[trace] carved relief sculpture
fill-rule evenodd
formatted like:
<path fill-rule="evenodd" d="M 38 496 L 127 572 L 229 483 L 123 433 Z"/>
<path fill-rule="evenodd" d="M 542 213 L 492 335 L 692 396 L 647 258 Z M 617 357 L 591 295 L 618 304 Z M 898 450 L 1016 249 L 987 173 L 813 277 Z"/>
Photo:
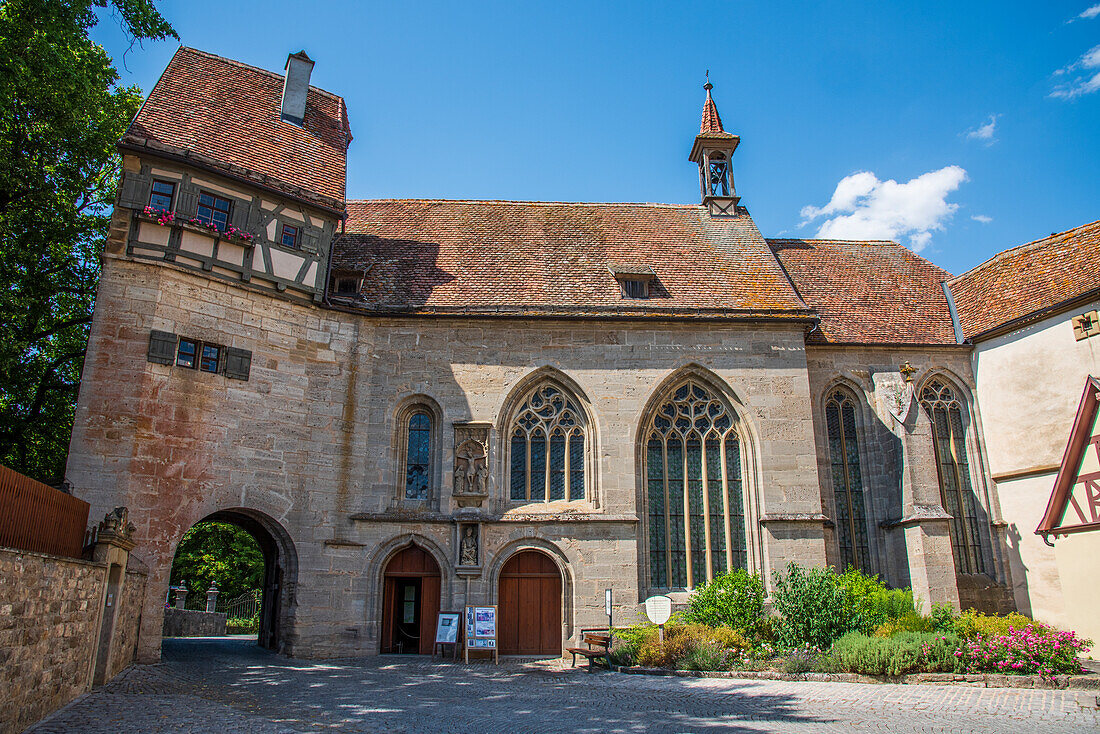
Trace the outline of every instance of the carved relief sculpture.
<path fill-rule="evenodd" d="M 489 483 L 488 444 L 490 423 L 463 423 L 455 425 L 455 464 L 453 473 L 454 481 L 453 494 L 461 507 L 479 506 L 488 495 Z"/>

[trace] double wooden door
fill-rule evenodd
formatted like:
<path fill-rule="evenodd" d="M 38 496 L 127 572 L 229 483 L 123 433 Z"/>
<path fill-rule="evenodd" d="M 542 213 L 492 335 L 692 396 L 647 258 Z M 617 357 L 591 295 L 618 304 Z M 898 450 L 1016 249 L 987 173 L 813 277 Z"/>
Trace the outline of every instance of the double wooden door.
<path fill-rule="evenodd" d="M 498 644 L 500 654 L 527 655 L 560 655 L 562 648 L 562 579 L 558 566 L 546 555 L 537 551 L 522 551 L 509 559 L 505 564 L 500 575 L 498 593 Z"/>

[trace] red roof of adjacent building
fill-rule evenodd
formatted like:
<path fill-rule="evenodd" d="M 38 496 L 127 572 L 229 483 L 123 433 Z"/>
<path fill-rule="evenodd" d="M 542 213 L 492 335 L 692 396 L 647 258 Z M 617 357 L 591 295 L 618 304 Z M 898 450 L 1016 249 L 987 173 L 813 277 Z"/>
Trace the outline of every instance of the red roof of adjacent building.
<path fill-rule="evenodd" d="M 711 218 L 701 206 L 490 201 L 374 200 L 348 202 L 347 234 L 334 243 L 333 269 L 366 273 L 357 307 L 400 312 L 528 313 L 547 315 L 696 316 L 723 318 L 762 316 L 807 319 L 810 313 L 789 283 L 749 215 L 742 207 L 734 217 Z M 625 299 L 614 274 L 641 268 L 652 270 L 649 299 Z"/>
<path fill-rule="evenodd" d="M 121 141 L 123 147 L 137 147 L 207 165 L 335 209 L 343 209 L 346 177 L 346 152 L 351 136 L 346 107 L 343 98 L 311 86 L 307 96 L 306 112 L 302 127 L 280 119 L 284 76 L 187 47 L 179 48 Z"/>
<path fill-rule="evenodd" d="M 807 343 L 956 344 L 949 307 L 941 283 L 952 276 L 898 243 L 886 241 L 858 241 L 769 239 L 768 244 L 791 279 L 799 294 L 820 316 L 821 322 L 807 337 Z"/>
<path fill-rule="evenodd" d="M 970 339 L 1010 322 L 1043 312 L 1100 289 L 1100 220 L 1004 251 L 949 282 L 964 335 Z"/>

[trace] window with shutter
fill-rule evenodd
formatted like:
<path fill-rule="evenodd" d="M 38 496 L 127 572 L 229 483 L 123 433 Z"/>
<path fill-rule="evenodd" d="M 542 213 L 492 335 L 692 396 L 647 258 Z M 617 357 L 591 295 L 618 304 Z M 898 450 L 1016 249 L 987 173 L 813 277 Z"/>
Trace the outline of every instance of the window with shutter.
<path fill-rule="evenodd" d="M 234 200 L 231 215 L 231 224 L 238 229 L 250 233 L 249 226 L 251 216 L 252 202 L 249 200 Z"/>
<path fill-rule="evenodd" d="M 178 216 L 186 221 L 196 217 L 199 191 L 197 187 L 192 184 L 188 181 L 181 184 L 178 199 L 176 211 Z"/>
<path fill-rule="evenodd" d="M 147 356 L 147 361 L 154 363 L 166 365 L 170 365 L 174 362 L 177 339 L 176 334 L 155 330 L 150 331 L 150 337 Z"/>
<path fill-rule="evenodd" d="M 306 250 L 314 251 L 318 251 L 319 234 L 320 230 L 312 227 L 304 227 L 301 232 L 300 241 L 301 247 Z"/>
<path fill-rule="evenodd" d="M 225 374 L 227 378 L 242 380 L 247 381 L 250 375 L 251 351 L 237 348 L 229 348 L 226 350 L 225 365 Z"/>

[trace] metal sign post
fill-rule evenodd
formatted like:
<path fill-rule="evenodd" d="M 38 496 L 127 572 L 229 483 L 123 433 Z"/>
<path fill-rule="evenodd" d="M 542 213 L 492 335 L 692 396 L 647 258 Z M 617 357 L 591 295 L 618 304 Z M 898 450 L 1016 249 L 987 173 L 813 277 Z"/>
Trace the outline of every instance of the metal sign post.
<path fill-rule="evenodd" d="M 612 588 L 605 589 L 605 611 L 608 618 L 609 635 L 612 627 Z"/>

